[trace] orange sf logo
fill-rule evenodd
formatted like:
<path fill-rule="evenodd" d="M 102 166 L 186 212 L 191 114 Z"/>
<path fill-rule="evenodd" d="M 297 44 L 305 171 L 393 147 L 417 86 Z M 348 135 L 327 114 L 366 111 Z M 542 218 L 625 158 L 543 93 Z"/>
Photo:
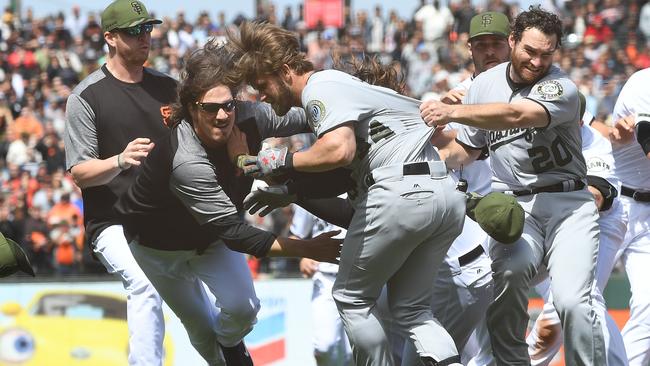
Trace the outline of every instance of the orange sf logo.
<path fill-rule="evenodd" d="M 169 126 L 171 114 L 172 114 L 172 110 L 171 106 L 167 105 L 164 105 L 160 107 L 160 112 L 163 119 L 163 123 L 168 126 Z"/>

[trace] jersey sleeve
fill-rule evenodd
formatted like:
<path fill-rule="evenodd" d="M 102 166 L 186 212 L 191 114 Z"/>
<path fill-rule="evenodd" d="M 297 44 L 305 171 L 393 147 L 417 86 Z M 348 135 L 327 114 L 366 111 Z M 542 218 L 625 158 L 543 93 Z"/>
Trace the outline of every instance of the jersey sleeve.
<path fill-rule="evenodd" d="M 561 76 L 553 78 L 545 78 L 533 86 L 527 98 L 538 103 L 546 110 L 549 122 L 547 128 L 551 128 L 564 123 L 578 123 L 579 117 L 579 97 L 576 85 L 566 77 Z"/>
<path fill-rule="evenodd" d="M 367 100 L 368 96 L 364 94 L 360 88 L 354 88 L 353 84 L 339 83 L 332 81 L 321 81 L 310 85 L 309 83 L 303 93 L 303 104 L 309 122 L 318 137 L 344 124 L 354 121 L 362 120 L 372 112 L 372 108 Z"/>
<path fill-rule="evenodd" d="M 619 180 L 614 173 L 615 163 L 612 153 L 611 143 L 603 137 L 594 129 L 585 124 L 581 129 L 584 129 L 582 150 L 587 166 L 587 175 L 600 177 L 606 180 L 615 187 L 619 187 Z M 589 134 L 588 139 L 584 134 Z"/>
<path fill-rule="evenodd" d="M 473 127 L 462 125 L 456 125 L 457 134 L 456 141 L 462 145 L 468 147 L 472 149 L 480 149 L 484 148 L 487 144 L 486 135 L 486 130 L 484 130 Z"/>
<path fill-rule="evenodd" d="M 308 212 L 304 209 L 297 205 L 293 205 L 294 209 L 294 213 L 291 224 L 290 229 L 290 233 L 295 236 L 301 239 L 309 239 L 312 235 L 312 231 L 314 224 L 314 216 Z"/>
<path fill-rule="evenodd" d="M 247 103 L 245 108 L 251 108 L 255 118 L 258 129 L 262 138 L 275 137 L 285 137 L 302 133 L 309 133 L 313 132 L 307 120 L 304 110 L 301 108 L 291 108 L 287 114 L 283 116 L 278 116 L 273 110 L 270 104 L 266 103 Z"/>
<path fill-rule="evenodd" d="M 69 170 L 76 165 L 82 162 L 99 157 L 98 148 L 97 131 L 95 121 L 95 114 L 90 105 L 79 94 L 71 94 L 68 98 L 66 108 L 66 125 L 64 137 L 66 160 L 66 169 Z"/>
<path fill-rule="evenodd" d="M 237 212 L 235 207 L 220 185 L 213 167 L 208 160 L 200 159 L 185 162 L 174 168 L 170 180 L 170 189 L 183 203 L 198 223 L 202 225 L 217 219 L 222 218 Z"/>

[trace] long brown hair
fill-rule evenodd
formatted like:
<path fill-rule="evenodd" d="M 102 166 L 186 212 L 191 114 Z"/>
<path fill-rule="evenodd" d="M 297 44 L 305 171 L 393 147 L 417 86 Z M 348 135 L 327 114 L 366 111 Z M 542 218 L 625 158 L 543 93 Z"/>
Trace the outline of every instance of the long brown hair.
<path fill-rule="evenodd" d="M 226 46 L 236 60 L 234 69 L 231 75 L 231 82 L 247 82 L 254 85 L 256 80 L 261 76 L 275 75 L 286 63 L 296 74 L 301 75 L 313 70 L 314 66 L 307 58 L 305 53 L 301 52 L 299 40 L 295 34 L 272 24 L 244 22 L 240 26 L 238 34 L 232 31 L 228 31 L 228 39 Z"/>
<path fill-rule="evenodd" d="M 398 71 L 398 63 L 396 62 L 386 65 L 381 63 L 377 56 L 370 56 L 364 55 L 363 59 L 353 56 L 344 59 L 341 55 L 335 54 L 333 57 L 333 68 L 337 70 L 345 72 L 354 76 L 370 84 L 385 87 L 393 90 L 399 93 L 403 93 L 405 89 L 404 74 Z"/>
<path fill-rule="evenodd" d="M 213 39 L 205 44 L 205 46 L 192 52 L 185 61 L 185 66 L 181 74 L 181 78 L 177 88 L 177 101 L 171 105 L 172 110 L 170 120 L 171 125 L 176 124 L 184 119 L 192 123 L 189 108 L 205 93 L 217 85 L 224 85 L 230 88 L 234 98 L 236 94 L 236 89 L 238 84 L 230 82 L 228 75 L 234 66 L 233 58 L 226 48 L 221 44 Z"/>

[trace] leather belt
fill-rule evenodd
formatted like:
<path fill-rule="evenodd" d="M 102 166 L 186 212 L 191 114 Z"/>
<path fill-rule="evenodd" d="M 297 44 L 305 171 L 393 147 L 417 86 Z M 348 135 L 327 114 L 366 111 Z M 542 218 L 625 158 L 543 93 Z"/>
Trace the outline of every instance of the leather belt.
<path fill-rule="evenodd" d="M 484 252 L 483 246 L 479 245 L 478 246 L 469 252 L 459 257 L 458 258 L 459 265 L 462 267 L 472 262 L 482 255 Z"/>
<path fill-rule="evenodd" d="M 540 193 L 568 192 L 581 190 L 585 187 L 585 183 L 579 180 L 570 180 L 546 186 L 532 188 L 523 190 L 511 191 L 512 195 L 519 196 L 532 195 Z"/>
<path fill-rule="evenodd" d="M 650 202 L 650 191 L 643 191 L 635 190 L 631 188 L 624 186 L 622 186 L 621 191 L 621 195 L 622 195 L 633 198 L 635 201 L 644 202 Z"/>

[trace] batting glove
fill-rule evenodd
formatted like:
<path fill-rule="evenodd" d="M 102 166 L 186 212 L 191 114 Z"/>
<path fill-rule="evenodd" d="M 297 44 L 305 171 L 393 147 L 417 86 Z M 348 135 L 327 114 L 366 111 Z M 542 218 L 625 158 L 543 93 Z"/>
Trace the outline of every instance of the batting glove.
<path fill-rule="evenodd" d="M 288 189 L 286 185 L 272 185 L 274 186 L 262 187 L 257 190 L 250 193 L 245 197 L 243 204 L 244 209 L 252 215 L 260 211 L 259 215 L 263 217 L 275 209 L 281 207 L 287 206 L 297 200 L 297 195 L 289 193 Z"/>
<path fill-rule="evenodd" d="M 288 152 L 288 147 L 283 147 L 281 148 L 272 148 L 260 151 L 257 156 L 257 164 L 259 171 L 256 175 L 257 177 L 261 177 L 285 173 L 293 168 L 293 154 Z"/>
<path fill-rule="evenodd" d="M 245 175 L 249 176 L 259 172 L 259 168 L 257 164 L 257 158 L 258 157 L 244 154 L 238 156 L 236 160 L 236 164 L 237 168 L 241 169 Z"/>

